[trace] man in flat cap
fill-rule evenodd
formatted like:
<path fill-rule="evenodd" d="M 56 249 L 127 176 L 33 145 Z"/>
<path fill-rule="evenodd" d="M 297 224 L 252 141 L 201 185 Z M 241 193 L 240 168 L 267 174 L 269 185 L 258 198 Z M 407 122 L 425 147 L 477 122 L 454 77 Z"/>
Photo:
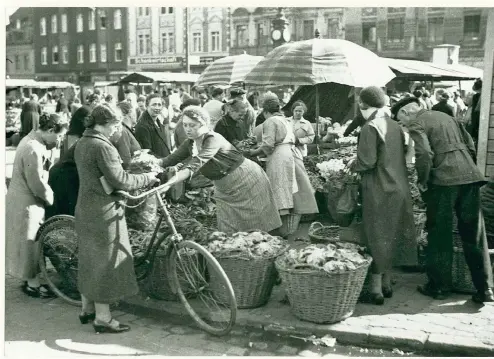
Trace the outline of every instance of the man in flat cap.
<path fill-rule="evenodd" d="M 477 292 L 473 295 L 472 300 L 477 303 L 494 302 L 492 273 L 483 218 L 480 205 L 480 188 L 486 181 L 476 165 L 476 152 L 472 138 L 460 123 L 449 115 L 441 112 L 422 109 L 416 96 L 401 100 L 392 107 L 392 113 L 395 119 L 408 128 L 411 136 L 415 143 L 415 164 L 418 174 L 418 187 L 427 206 L 427 221 L 428 241 L 426 262 L 427 284 L 418 288 L 422 294 L 443 300 L 452 289 L 453 225 L 453 211 L 458 219 L 458 230 L 460 234 L 465 257 Z"/>

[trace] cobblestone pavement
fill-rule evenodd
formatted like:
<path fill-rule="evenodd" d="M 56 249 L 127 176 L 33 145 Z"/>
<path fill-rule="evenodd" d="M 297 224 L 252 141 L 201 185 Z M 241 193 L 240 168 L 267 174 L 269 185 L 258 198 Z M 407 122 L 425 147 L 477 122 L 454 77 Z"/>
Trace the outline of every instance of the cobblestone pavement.
<path fill-rule="evenodd" d="M 283 337 L 279 335 L 257 331 L 250 331 L 240 328 L 234 330 L 230 335 L 223 337 L 214 337 L 190 326 L 188 318 L 147 316 L 128 313 L 118 310 L 112 312 L 118 320 L 131 324 L 132 328 L 130 332 L 116 335 L 106 334 L 96 335 L 91 325 L 81 325 L 77 317 L 79 309 L 69 305 L 58 299 L 37 299 L 28 297 L 20 291 L 20 282 L 7 276 L 6 281 L 5 352 L 6 357 L 47 357 L 52 358 L 85 357 L 89 355 L 116 356 L 120 357 L 133 356 L 206 356 L 325 356 L 329 357 L 356 356 L 414 356 L 414 353 L 405 353 L 397 350 L 391 351 L 337 345 L 331 348 L 318 346 L 287 336 Z"/>

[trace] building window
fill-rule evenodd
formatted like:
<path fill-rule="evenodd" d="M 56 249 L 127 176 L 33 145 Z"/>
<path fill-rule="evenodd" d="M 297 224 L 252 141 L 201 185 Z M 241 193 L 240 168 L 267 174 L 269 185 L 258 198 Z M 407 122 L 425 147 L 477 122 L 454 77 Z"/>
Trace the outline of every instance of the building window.
<path fill-rule="evenodd" d="M 101 44 L 100 47 L 100 60 L 102 63 L 106 63 L 107 61 L 107 49 L 106 44 Z"/>
<path fill-rule="evenodd" d="M 168 7 L 168 12 L 169 14 L 173 14 L 173 7 Z"/>
<path fill-rule="evenodd" d="M 150 34 L 145 34 L 145 42 L 146 50 L 146 54 L 150 54 L 151 52 L 151 38 Z"/>
<path fill-rule="evenodd" d="M 40 19 L 40 34 L 41 36 L 45 36 L 46 34 L 46 17 L 45 19 L 44 17 Z"/>
<path fill-rule="evenodd" d="M 216 52 L 221 51 L 220 40 L 220 32 L 218 31 L 213 31 L 212 33 L 211 31 L 211 36 L 210 47 L 212 52 Z"/>
<path fill-rule="evenodd" d="M 314 20 L 304 20 L 303 25 L 303 35 L 305 40 L 314 38 L 315 34 L 314 29 Z"/>
<path fill-rule="evenodd" d="M 143 55 L 144 54 L 150 54 L 151 52 L 151 39 L 150 34 L 142 34 L 138 35 L 139 40 L 138 44 L 139 48 L 138 47 L 139 53 L 139 54 Z"/>
<path fill-rule="evenodd" d="M 68 64 L 69 60 L 68 55 L 68 49 L 67 45 L 63 45 L 62 48 L 62 58 L 63 64 Z"/>
<path fill-rule="evenodd" d="M 407 10 L 406 9 L 405 7 L 388 7 L 387 9 L 388 11 L 386 12 L 390 13 L 394 13 L 392 14 L 399 13 L 403 13 Z"/>
<path fill-rule="evenodd" d="M 55 34 L 56 33 L 58 32 L 58 28 L 57 17 L 56 15 L 52 15 L 51 20 L 51 33 Z"/>
<path fill-rule="evenodd" d="M 95 30 L 96 26 L 96 18 L 95 11 L 93 10 L 91 10 L 89 14 L 88 21 L 88 26 L 89 30 Z"/>
<path fill-rule="evenodd" d="M 43 65 L 47 65 L 47 48 L 45 47 L 44 46 L 41 50 L 41 64 Z"/>
<path fill-rule="evenodd" d="M 428 21 L 428 41 L 432 43 L 439 43 L 443 42 L 444 38 L 444 19 L 442 18 L 429 18 Z"/>
<path fill-rule="evenodd" d="M 20 19 L 17 19 L 16 22 L 16 29 L 20 29 L 21 27 L 21 23 Z"/>
<path fill-rule="evenodd" d="M 77 50 L 77 63 L 80 64 L 84 63 L 84 46 L 82 45 L 78 45 Z"/>
<path fill-rule="evenodd" d="M 162 41 L 161 46 L 161 52 L 163 53 L 170 52 L 168 53 L 173 53 L 175 52 L 174 33 L 162 33 L 162 38 L 161 36 Z"/>
<path fill-rule="evenodd" d="M 58 64 L 59 62 L 59 55 L 58 46 L 54 46 L 52 49 L 52 64 Z"/>
<path fill-rule="evenodd" d="M 26 54 L 25 56 L 24 54 L 24 68 L 26 71 L 29 70 L 30 61 L 29 57 L 30 56 Z"/>
<path fill-rule="evenodd" d="M 368 45 L 377 43 L 376 42 L 377 37 L 376 34 L 376 27 L 375 23 L 363 23 L 362 32 L 363 45 Z"/>
<path fill-rule="evenodd" d="M 404 18 L 395 18 L 391 19 L 388 19 L 387 37 L 387 41 L 390 42 L 402 42 L 404 39 Z"/>
<path fill-rule="evenodd" d="M 200 32 L 195 32 L 192 34 L 193 40 L 193 47 L 192 51 L 195 52 L 202 52 L 202 33 Z"/>
<path fill-rule="evenodd" d="M 96 43 L 95 45 L 94 43 L 90 45 L 89 52 L 89 62 L 93 63 L 96 62 Z"/>
<path fill-rule="evenodd" d="M 121 18 L 122 20 L 122 14 L 121 10 L 117 9 L 114 13 L 114 29 L 121 29 L 122 27 L 122 23 Z"/>
<path fill-rule="evenodd" d="M 259 46 L 263 44 L 264 42 L 264 27 L 262 23 L 258 23 L 256 26 L 257 44 Z"/>
<path fill-rule="evenodd" d="M 139 7 L 138 10 L 138 16 L 149 16 L 150 14 L 150 7 Z"/>
<path fill-rule="evenodd" d="M 464 37 L 472 40 L 476 40 L 479 38 L 480 34 L 480 22 L 481 16 L 479 15 L 468 15 L 464 17 Z"/>
<path fill-rule="evenodd" d="M 106 29 L 107 25 L 106 11 L 104 10 L 99 10 L 100 28 L 101 29 Z"/>
<path fill-rule="evenodd" d="M 236 28 L 236 39 L 237 47 L 243 47 L 248 46 L 247 39 L 247 26 L 245 25 L 237 25 Z"/>
<path fill-rule="evenodd" d="M 62 33 L 67 33 L 67 14 L 62 14 L 61 17 L 61 29 Z"/>
<path fill-rule="evenodd" d="M 173 7 L 161 7 L 161 12 L 162 16 L 164 14 L 173 14 Z"/>
<path fill-rule="evenodd" d="M 19 55 L 15 55 L 15 68 L 16 70 L 20 70 L 21 68 L 20 60 L 20 56 Z"/>
<path fill-rule="evenodd" d="M 116 43 L 115 46 L 115 62 L 121 62 L 122 60 L 123 55 L 122 44 L 120 43 Z"/>
<path fill-rule="evenodd" d="M 78 33 L 83 32 L 83 27 L 84 29 L 83 22 L 83 15 L 79 13 L 77 16 L 76 22 L 76 26 L 77 30 Z"/>
<path fill-rule="evenodd" d="M 340 28 L 340 24 L 338 19 L 328 19 L 328 38 L 333 39 L 337 39 L 339 38 Z"/>
<path fill-rule="evenodd" d="M 140 34 L 142 35 L 138 35 L 138 51 L 140 55 L 144 54 L 144 35 Z"/>

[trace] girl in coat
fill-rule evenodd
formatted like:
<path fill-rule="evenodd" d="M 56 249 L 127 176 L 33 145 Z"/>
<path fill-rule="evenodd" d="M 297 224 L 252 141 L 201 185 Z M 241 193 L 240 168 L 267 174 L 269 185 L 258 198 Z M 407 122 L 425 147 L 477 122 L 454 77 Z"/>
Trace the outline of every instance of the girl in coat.
<path fill-rule="evenodd" d="M 303 160 L 303 157 L 307 156 L 307 144 L 311 144 L 315 137 L 315 133 L 311 123 L 303 118 L 303 114 L 307 112 L 307 108 L 304 102 L 299 100 L 292 105 L 291 109 L 293 116 L 288 119 L 292 122 L 294 134 L 295 134 L 295 155 Z"/>
<path fill-rule="evenodd" d="M 53 204 L 53 193 L 48 183 L 48 177 L 50 149 L 56 147 L 67 131 L 68 123 L 62 121 L 61 117 L 56 114 L 45 114 L 40 117 L 38 129 L 32 131 L 23 138 L 17 148 L 13 168 L 12 179 L 6 197 L 6 272 L 25 281 L 22 287 L 23 292 L 32 297 L 49 297 L 53 295 L 47 286 L 40 283 L 38 262 L 39 242 L 35 242 L 36 234 L 44 218 L 45 212 L 45 206 Z"/>
<path fill-rule="evenodd" d="M 362 212 L 363 230 L 373 261 L 371 268 L 372 273 L 371 278 L 370 301 L 379 305 L 384 304 L 384 297 L 392 297 L 391 279 L 390 274 L 393 266 L 412 266 L 417 264 L 417 251 L 411 194 L 407 177 L 405 136 L 399 124 L 392 120 L 383 109 L 385 102 L 385 94 L 380 88 L 371 86 L 363 89 L 360 93 L 360 106 L 362 114 L 366 121 L 361 130 L 357 150 L 357 158 L 352 166 L 355 171 L 361 174 L 362 200 Z"/>
<path fill-rule="evenodd" d="M 241 231 L 261 230 L 267 232 L 274 230 L 281 226 L 281 221 L 275 205 L 273 194 L 268 178 L 262 169 L 258 165 L 246 158 L 229 142 L 221 135 L 209 129 L 209 114 L 202 108 L 198 106 L 190 106 L 184 109 L 182 119 L 185 132 L 188 138 L 175 152 L 163 159 L 161 165 L 165 167 L 181 164 L 176 179 L 168 182 L 169 186 L 183 181 L 189 178 L 198 171 L 213 182 L 215 188 L 214 193 L 217 209 L 218 230 L 227 233 L 233 233 Z"/>
<path fill-rule="evenodd" d="M 116 149 L 109 139 L 121 127 L 121 120 L 111 108 L 100 105 L 95 107 L 85 124 L 87 128 L 75 148 L 75 161 L 80 182 L 79 193 L 75 210 L 75 225 L 78 238 L 79 257 L 78 288 L 82 298 L 82 312 L 80 316 L 81 324 L 94 319 L 93 325 L 96 332 L 107 332 L 116 333 L 130 330 L 129 326 L 120 323 L 112 318 L 109 305 L 125 296 L 134 295 L 139 291 L 134 270 L 132 253 L 129 240 L 123 207 L 119 203 L 120 197 L 106 193 L 100 180 L 103 176 L 107 183 L 117 190 L 131 191 L 157 182 L 156 173 L 129 174 L 123 169 L 120 157 Z"/>

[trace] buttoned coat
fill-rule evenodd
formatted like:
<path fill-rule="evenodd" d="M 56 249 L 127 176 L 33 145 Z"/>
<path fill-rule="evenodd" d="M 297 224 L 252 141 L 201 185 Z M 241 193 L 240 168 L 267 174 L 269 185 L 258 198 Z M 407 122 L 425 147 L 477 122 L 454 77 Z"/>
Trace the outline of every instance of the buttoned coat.
<path fill-rule="evenodd" d="M 139 292 L 134 270 L 132 253 L 128 235 L 124 209 L 119 202 L 120 197 L 106 194 L 99 178 L 103 176 L 113 188 L 128 191 L 137 189 L 149 184 L 150 180 L 143 174 L 130 174 L 124 171 L 121 164 L 121 160 L 117 150 L 105 136 L 95 130 L 87 129 L 75 148 L 75 160 L 80 183 L 79 192 L 75 212 L 75 224 L 79 247 L 78 278 L 78 290 L 89 299 L 99 303 L 112 303 L 126 296 L 133 295 Z"/>
<path fill-rule="evenodd" d="M 152 154 L 159 158 L 163 158 L 167 156 L 171 153 L 171 134 L 167 124 L 163 124 L 160 129 L 155 122 L 146 110 L 141 116 L 138 123 L 135 128 L 135 136 L 139 143 L 142 149 L 149 149 Z"/>

